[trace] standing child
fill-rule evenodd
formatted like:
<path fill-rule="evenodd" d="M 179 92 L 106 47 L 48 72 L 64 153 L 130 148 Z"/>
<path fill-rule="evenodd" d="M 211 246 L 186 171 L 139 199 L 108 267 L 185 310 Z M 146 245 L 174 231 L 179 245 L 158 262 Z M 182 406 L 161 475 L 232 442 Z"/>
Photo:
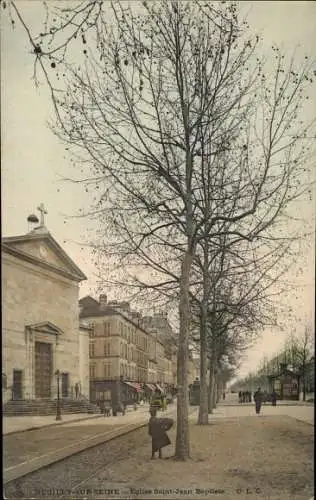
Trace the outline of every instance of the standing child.
<path fill-rule="evenodd" d="M 157 410 L 151 407 L 150 412 L 151 417 L 149 421 L 148 432 L 152 439 L 152 454 L 151 458 L 154 459 L 156 451 L 158 451 L 160 460 L 162 457 L 162 448 L 172 443 L 171 442 L 166 432 L 168 430 L 170 430 L 173 424 L 173 419 L 169 418 L 164 418 L 158 419 L 156 416 Z"/>

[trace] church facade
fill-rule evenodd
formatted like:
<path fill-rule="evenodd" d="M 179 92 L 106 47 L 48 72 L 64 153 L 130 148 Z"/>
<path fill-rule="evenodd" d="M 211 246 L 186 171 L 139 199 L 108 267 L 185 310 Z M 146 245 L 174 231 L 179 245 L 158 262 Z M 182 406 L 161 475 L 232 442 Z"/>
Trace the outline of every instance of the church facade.
<path fill-rule="evenodd" d="M 3 334 L 2 357 L 2 379 L 7 382 L 2 390 L 4 402 L 10 399 L 17 400 L 55 399 L 57 395 L 57 380 L 59 380 L 60 396 L 66 398 L 72 395 L 74 386 L 79 386 L 83 395 L 89 397 L 89 354 L 88 350 L 89 340 L 89 330 L 79 325 L 79 311 L 78 307 L 79 283 L 87 278 L 60 246 L 48 231 L 43 223 L 25 236 L 2 238 L 2 330 Z"/>

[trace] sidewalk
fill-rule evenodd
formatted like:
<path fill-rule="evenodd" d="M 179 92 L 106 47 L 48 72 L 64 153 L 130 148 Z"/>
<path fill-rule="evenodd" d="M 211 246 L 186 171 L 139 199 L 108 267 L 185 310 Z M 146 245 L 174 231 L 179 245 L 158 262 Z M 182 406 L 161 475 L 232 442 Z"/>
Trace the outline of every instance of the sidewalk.
<path fill-rule="evenodd" d="M 117 494 L 99 496 L 100 500 L 136 498 L 140 500 L 185 500 L 219 499 L 228 500 L 264 500 L 297 500 L 310 499 L 313 494 L 313 429 L 304 423 L 282 416 L 257 418 L 253 416 L 249 418 L 232 421 L 224 419 L 212 423 L 208 426 L 197 426 L 194 422 L 190 423 L 190 448 L 191 460 L 184 462 L 172 460 L 177 429 L 172 429 L 169 433 L 173 445 L 163 450 L 163 460 L 150 460 L 150 444 L 144 443 L 119 462 L 86 482 L 83 487 L 93 490 L 99 487 L 118 490 Z M 84 499 L 84 495 L 79 492 L 76 498 Z"/>
<path fill-rule="evenodd" d="M 299 401 L 293 400 L 295 401 L 285 400 L 278 400 L 277 403 L 278 406 L 314 406 L 314 402 Z M 234 406 L 238 405 L 239 406 L 253 406 L 255 402 L 240 403 L 236 400 L 222 400 L 217 404 L 225 406 Z M 271 405 L 271 402 L 266 402 L 265 405 Z"/>
<path fill-rule="evenodd" d="M 95 419 L 104 418 L 103 415 L 99 414 L 78 413 L 76 414 L 68 414 L 62 415 L 62 421 L 56 421 L 55 415 L 43 416 L 17 416 L 3 417 L 3 427 L 2 431 L 3 435 L 9 435 L 14 433 L 55 426 L 64 425 L 70 423 L 87 421 L 89 423 Z M 130 407 L 127 408 L 126 416 L 132 412 L 135 413 L 146 410 L 148 413 L 148 405 L 144 405 L 143 407 L 138 407 L 136 412 Z M 110 417 L 111 420 L 114 419 L 116 423 L 120 416 L 116 417 Z"/>
<path fill-rule="evenodd" d="M 293 418 L 310 424 L 314 424 L 314 405 L 284 405 L 278 404 L 274 408 L 271 404 L 267 403 L 262 406 L 260 416 L 288 416 Z M 251 404 L 227 405 L 219 403 L 213 413 L 209 415 L 209 421 L 225 418 L 235 418 L 250 417 L 255 415 L 255 410 L 254 403 Z"/>
<path fill-rule="evenodd" d="M 52 415 L 46 416 L 17 416 L 3 417 L 3 435 L 9 435 L 15 433 L 54 426 L 58 426 L 63 425 L 67 423 L 85 420 L 91 420 L 102 417 L 102 415 L 96 414 L 81 414 L 71 414 L 63 415 L 61 421 L 56 421 L 56 417 Z"/>

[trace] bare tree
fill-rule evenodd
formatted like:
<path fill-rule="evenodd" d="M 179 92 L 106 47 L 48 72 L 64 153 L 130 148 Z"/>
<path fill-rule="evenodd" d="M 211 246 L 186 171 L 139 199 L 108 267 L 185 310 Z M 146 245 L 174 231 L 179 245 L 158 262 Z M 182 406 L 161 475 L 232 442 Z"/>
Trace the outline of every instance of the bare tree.
<path fill-rule="evenodd" d="M 305 326 L 303 335 L 299 336 L 295 336 L 292 334 L 286 343 L 285 348 L 283 354 L 285 357 L 286 361 L 292 368 L 295 371 L 300 375 L 301 384 L 300 384 L 303 395 L 303 401 L 307 400 L 306 399 L 306 376 L 307 366 L 311 361 L 314 355 L 314 336 L 309 326 Z"/>
<path fill-rule="evenodd" d="M 306 138 L 309 128 L 299 123 L 299 112 L 311 69 L 308 62 L 297 72 L 293 60 L 285 67 L 282 53 L 275 48 L 276 66 L 270 81 L 265 74 L 262 62 L 256 55 L 259 37 L 248 37 L 246 24 L 239 21 L 234 2 L 218 4 L 199 2 L 162 2 L 137 4 L 106 3 L 95 0 L 73 7 L 53 8 L 53 23 L 49 25 L 49 8 L 43 32 L 34 37 L 13 1 L 9 3 L 26 29 L 35 57 L 35 68 L 40 65 L 50 89 L 56 113 L 55 133 L 65 142 L 75 158 L 74 163 L 86 167 L 101 195 L 96 197 L 95 215 L 102 221 L 103 239 L 109 239 L 99 250 L 119 257 L 119 264 L 135 284 L 169 292 L 172 285 L 179 302 L 178 397 L 176 457 L 185 460 L 189 455 L 187 371 L 190 318 L 190 289 L 192 285 L 192 267 L 199 243 L 225 233 L 236 246 L 238 240 L 255 241 L 259 234 L 267 239 L 265 245 L 277 239 L 275 232 L 283 226 L 289 204 L 303 194 L 307 188 L 301 181 L 301 174 L 308 166 L 308 145 L 299 139 Z M 73 48 L 79 39 L 83 49 L 79 59 Z"/>

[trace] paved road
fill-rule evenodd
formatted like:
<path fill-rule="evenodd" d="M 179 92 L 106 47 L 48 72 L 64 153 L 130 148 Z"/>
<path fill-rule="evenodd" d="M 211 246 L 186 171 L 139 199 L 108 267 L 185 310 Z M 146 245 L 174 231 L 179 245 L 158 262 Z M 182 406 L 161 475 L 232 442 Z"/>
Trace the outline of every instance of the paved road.
<path fill-rule="evenodd" d="M 4 436 L 3 440 L 4 462 L 4 474 L 7 481 L 38 469 L 73 454 L 104 442 L 119 434 L 133 430 L 135 426 L 147 424 L 149 418 L 148 408 L 143 407 L 136 411 L 132 411 L 117 417 L 106 417 L 66 423 L 62 426 L 54 426 L 21 432 Z M 166 412 L 161 412 L 161 415 L 175 417 L 176 405 L 171 405 Z"/>

